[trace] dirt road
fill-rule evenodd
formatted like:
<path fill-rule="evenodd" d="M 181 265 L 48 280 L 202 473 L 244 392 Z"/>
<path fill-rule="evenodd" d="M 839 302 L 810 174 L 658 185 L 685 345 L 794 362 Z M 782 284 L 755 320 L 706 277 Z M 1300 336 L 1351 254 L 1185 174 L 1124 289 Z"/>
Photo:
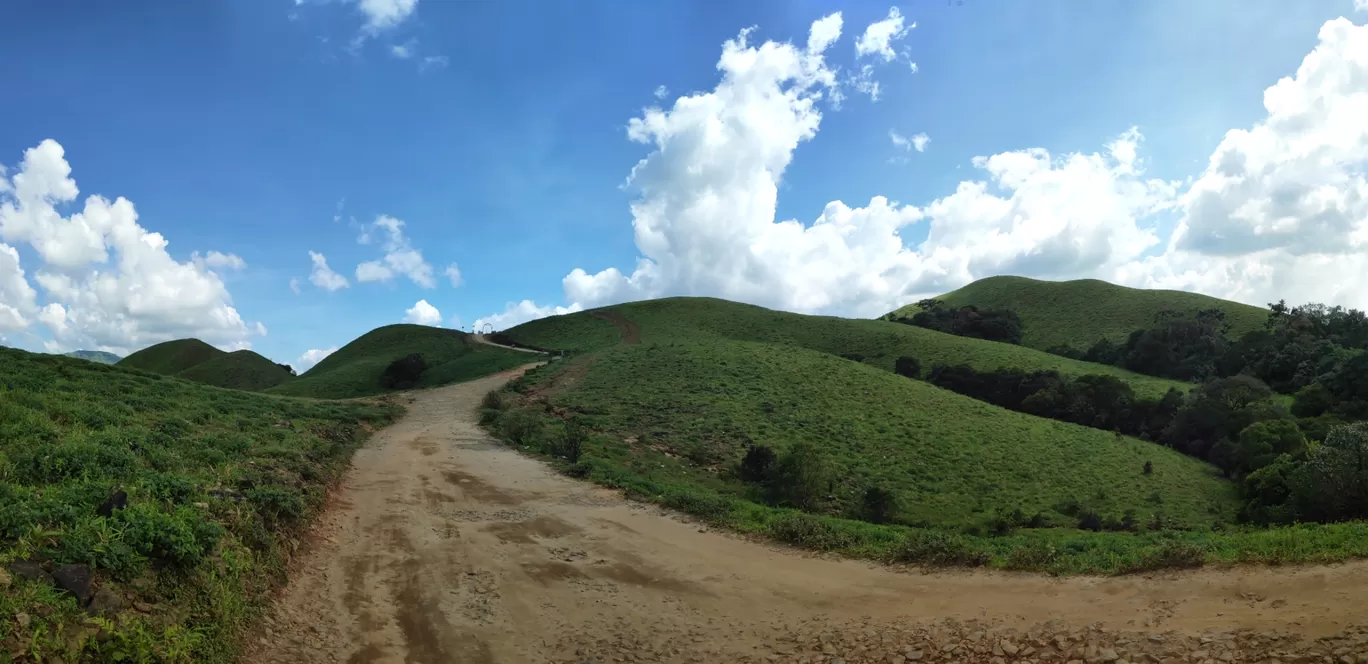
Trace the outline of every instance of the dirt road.
<path fill-rule="evenodd" d="M 1368 621 L 1368 564 L 1271 570 L 1251 568 L 1108 579 L 1047 577 L 999 573 L 898 571 L 859 562 L 819 558 L 718 533 L 594 486 L 565 478 L 491 440 L 473 421 L 480 396 L 509 378 L 508 374 L 413 394 L 408 416 L 374 436 L 355 461 L 267 623 L 252 639 L 245 662 L 423 663 L 732 661 L 959 662 L 1267 661 L 1275 653 L 1288 662 L 1368 662 L 1368 633 L 1356 627 Z"/>

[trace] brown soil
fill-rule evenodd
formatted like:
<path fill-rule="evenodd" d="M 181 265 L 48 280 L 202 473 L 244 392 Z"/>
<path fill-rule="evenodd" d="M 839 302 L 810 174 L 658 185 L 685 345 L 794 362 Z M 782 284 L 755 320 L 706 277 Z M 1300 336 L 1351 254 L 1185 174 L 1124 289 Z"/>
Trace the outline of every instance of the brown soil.
<path fill-rule="evenodd" d="M 1115 578 L 1059 578 L 1009 573 L 901 571 L 855 561 L 822 558 L 713 531 L 610 491 L 564 477 L 490 439 L 473 421 L 481 396 L 511 376 L 503 375 L 413 394 L 409 414 L 361 449 L 272 613 L 252 639 L 244 662 L 470 663 L 509 662 L 1042 662 L 1368 662 L 1368 563 L 1277 569 L 1247 567 Z"/>
<path fill-rule="evenodd" d="M 608 309 L 591 312 L 592 317 L 610 322 L 619 330 L 621 343 L 628 345 L 638 344 L 640 340 L 640 326 L 616 312 Z"/>

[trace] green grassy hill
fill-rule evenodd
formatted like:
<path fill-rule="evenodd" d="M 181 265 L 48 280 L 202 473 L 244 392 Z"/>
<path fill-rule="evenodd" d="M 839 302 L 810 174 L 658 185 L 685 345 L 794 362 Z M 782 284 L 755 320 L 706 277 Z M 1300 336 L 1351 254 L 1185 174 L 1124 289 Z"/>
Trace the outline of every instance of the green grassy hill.
<path fill-rule="evenodd" d="M 983 371 L 1009 367 L 1027 370 L 1054 370 L 1066 375 L 1101 374 L 1117 376 L 1127 381 L 1139 396 L 1159 397 L 1172 386 L 1184 391 L 1192 387 L 1186 383 L 1141 375 L 1112 366 L 1076 361 L 1031 348 L 956 336 L 899 323 L 794 314 L 712 298 L 670 298 L 619 305 L 610 309 L 634 325 L 642 343 L 685 341 L 717 338 L 798 346 L 834 355 L 853 354 L 863 355 L 863 361 L 891 371 L 897 356 L 917 357 L 926 372 L 935 364 L 967 364 Z M 539 319 L 505 331 L 516 342 L 544 348 L 583 351 L 605 348 L 617 343 L 621 334 L 600 310 Z"/>
<path fill-rule="evenodd" d="M 781 451 L 802 440 L 818 445 L 837 466 L 837 494 L 851 496 L 869 483 L 891 488 L 904 497 L 903 519 L 939 526 L 963 526 L 987 517 L 995 509 L 1021 509 L 1026 513 L 1049 512 L 1071 501 L 1117 517 L 1130 508 L 1147 517 L 1158 511 L 1186 525 L 1208 525 L 1218 516 L 1230 517 L 1235 507 L 1233 488 L 1211 466 L 1164 447 L 1097 430 L 1012 412 L 873 367 L 804 348 L 718 338 L 619 346 L 577 358 L 538 374 L 554 406 L 584 415 L 588 425 L 668 455 L 691 460 L 699 467 L 725 466 L 740 460 L 747 440 Z M 668 477 L 675 471 L 652 472 L 647 463 L 641 468 L 650 475 Z M 1142 474 L 1146 460 L 1155 464 L 1153 475 Z M 559 387 L 567 375 L 575 377 L 570 388 Z M 1156 493 L 1163 496 L 1162 506 L 1148 500 Z"/>
<path fill-rule="evenodd" d="M 390 363 L 411 353 L 422 354 L 429 368 L 423 373 L 419 387 L 433 386 L 468 380 L 526 364 L 535 359 L 527 354 L 471 341 L 468 334 L 453 330 L 420 325 L 398 324 L 381 327 L 365 334 L 334 352 L 301 376 L 269 389 L 271 393 L 322 398 L 348 398 L 378 394 L 385 391 L 379 381 L 381 374 Z"/>
<path fill-rule="evenodd" d="M 66 356 L 106 364 L 114 364 L 120 361 L 122 358 L 116 354 L 102 351 L 78 350 L 63 354 Z"/>
<path fill-rule="evenodd" d="M 293 375 L 287 369 L 250 350 L 241 350 L 223 354 L 195 365 L 177 374 L 179 377 L 213 386 L 252 391 L 260 391 L 280 384 L 290 379 Z"/>
<path fill-rule="evenodd" d="M 935 565 L 975 565 L 1064 573 L 1123 573 L 1225 562 L 1326 561 L 1368 555 L 1368 525 L 1362 522 L 1270 528 L 1234 526 L 1241 503 L 1236 486 L 1211 465 L 1163 446 L 1105 431 L 1010 411 L 887 371 L 895 356 L 911 355 L 926 364 L 962 362 L 980 368 L 1056 369 L 1066 374 L 1116 373 L 1150 396 L 1170 384 L 1021 347 L 953 336 L 896 323 L 795 315 L 713 299 L 671 297 L 532 321 L 505 332 L 514 342 L 577 353 L 539 368 L 486 399 L 481 421 L 519 449 L 545 457 L 563 471 L 696 516 L 705 522 L 814 549 L 885 561 Z M 760 446 L 775 451 L 759 472 L 742 463 Z"/>
<path fill-rule="evenodd" d="M 198 339 L 179 339 L 153 345 L 131 354 L 118 362 L 118 366 L 143 370 L 166 375 L 175 375 L 203 362 L 221 357 L 228 354 Z"/>
<path fill-rule="evenodd" d="M 367 433 L 396 417 L 398 408 L 388 404 L 294 399 L 210 387 L 193 382 L 76 359 L 0 348 L 0 563 L 35 560 L 49 573 L 66 563 L 91 565 L 94 590 L 120 598 L 123 606 L 94 639 L 88 612 L 74 598 L 47 582 L 6 572 L 0 589 L 0 652 L 33 654 L 44 661 L 89 662 L 124 661 L 143 652 L 145 661 L 234 662 L 247 625 L 267 604 L 273 587 L 284 578 L 287 554 Z M 118 489 L 126 494 L 127 505 L 101 517 L 99 508 Z M 180 653 L 165 661 L 151 654 Z"/>
<path fill-rule="evenodd" d="M 1268 315 L 1265 309 L 1184 291 L 1136 289 L 1091 279 L 1060 282 L 1045 281 L 1013 276 L 996 276 L 979 280 L 937 298 L 953 306 L 973 305 L 983 308 L 1006 308 L 1017 312 L 1023 323 L 1023 345 L 1042 350 L 1061 345 L 1067 345 L 1079 350 L 1085 350 L 1104 337 L 1123 342 L 1132 331 L 1152 326 L 1156 313 L 1165 310 L 1190 312 L 1203 309 L 1218 308 L 1224 310 L 1233 338 L 1262 327 Z M 888 314 L 884 318 L 909 316 L 917 312 L 916 304 L 911 304 Z"/>

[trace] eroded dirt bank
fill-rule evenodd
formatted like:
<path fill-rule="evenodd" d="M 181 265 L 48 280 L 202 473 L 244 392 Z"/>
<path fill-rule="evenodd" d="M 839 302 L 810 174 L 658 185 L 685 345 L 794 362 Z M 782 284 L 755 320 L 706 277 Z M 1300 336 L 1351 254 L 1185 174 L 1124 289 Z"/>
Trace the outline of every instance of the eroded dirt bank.
<path fill-rule="evenodd" d="M 711 531 L 652 507 L 626 501 L 614 492 L 565 478 L 491 440 L 474 422 L 479 398 L 511 377 L 512 373 L 413 394 L 408 416 L 375 436 L 360 452 L 262 632 L 254 636 L 245 662 L 407 662 L 794 662 L 1146 662 L 1368 662 L 1368 574 L 1368 563 L 1286 569 L 1241 568 L 1106 579 L 972 572 L 907 573 L 853 561 L 824 559 Z"/>

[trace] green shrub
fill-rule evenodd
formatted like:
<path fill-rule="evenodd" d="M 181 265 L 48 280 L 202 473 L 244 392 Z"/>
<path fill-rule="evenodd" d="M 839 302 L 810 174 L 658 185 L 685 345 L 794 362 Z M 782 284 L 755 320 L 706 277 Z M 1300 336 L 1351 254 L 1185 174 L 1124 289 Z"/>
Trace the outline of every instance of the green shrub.
<path fill-rule="evenodd" d="M 1059 558 L 1059 551 L 1054 545 L 1049 543 L 1035 542 L 1019 546 L 1011 551 L 1006 562 L 1006 567 L 1013 570 L 1042 572 L 1049 571 Z"/>
<path fill-rule="evenodd" d="M 563 423 L 563 430 L 559 445 L 559 452 L 561 456 L 573 464 L 579 461 L 583 449 L 583 445 L 587 438 L 587 432 L 578 420 L 572 419 Z"/>
<path fill-rule="evenodd" d="M 505 414 L 498 419 L 499 432 L 502 437 L 518 446 L 533 447 L 540 444 L 543 433 L 543 421 L 534 414 L 521 410 L 516 410 Z"/>
<path fill-rule="evenodd" d="M 829 492 L 832 486 L 833 475 L 827 462 L 817 447 L 810 442 L 802 441 L 793 445 L 775 464 L 773 475 L 768 487 L 772 502 L 778 505 L 808 510 L 816 509 L 824 496 Z"/>
<path fill-rule="evenodd" d="M 1200 546 L 1173 541 L 1169 541 L 1164 543 L 1157 549 L 1144 553 L 1139 561 L 1122 570 L 1127 573 L 1132 573 L 1165 569 L 1197 568 L 1203 565 L 1206 557 L 1205 550 Z"/>
<path fill-rule="evenodd" d="M 417 353 L 412 353 L 390 363 L 382 373 L 379 380 L 381 385 L 387 389 L 406 389 L 417 385 L 424 372 L 428 366 L 422 355 Z"/>
<path fill-rule="evenodd" d="M 991 559 L 991 553 L 976 547 L 969 539 L 950 533 L 932 530 L 917 530 L 909 533 L 894 549 L 891 556 L 891 561 L 897 563 L 939 566 L 959 566 L 976 567 L 986 565 Z"/>
<path fill-rule="evenodd" d="M 480 408 L 491 409 L 496 411 L 501 410 L 505 407 L 504 399 L 500 391 L 496 389 L 486 393 L 482 399 Z"/>
<path fill-rule="evenodd" d="M 861 500 L 861 519 L 877 524 L 882 524 L 890 521 L 898 509 L 898 500 L 896 494 L 882 487 L 872 486 L 864 490 Z"/>
<path fill-rule="evenodd" d="M 777 458 L 772 449 L 763 445 L 750 445 L 738 468 L 738 475 L 744 481 L 757 484 L 762 484 L 770 481 Z"/>
<path fill-rule="evenodd" d="M 777 540 L 801 547 L 821 551 L 835 551 L 855 545 L 858 541 L 849 528 L 839 525 L 830 519 L 798 512 L 784 512 L 777 516 L 768 526 L 768 533 Z"/>

